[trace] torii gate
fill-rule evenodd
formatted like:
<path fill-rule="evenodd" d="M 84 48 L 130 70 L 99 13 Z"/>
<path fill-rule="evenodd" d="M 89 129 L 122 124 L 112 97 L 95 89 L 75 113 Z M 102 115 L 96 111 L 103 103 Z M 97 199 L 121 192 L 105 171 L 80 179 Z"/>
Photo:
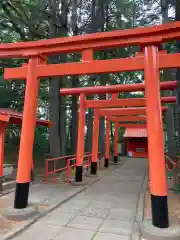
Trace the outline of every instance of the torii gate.
<path fill-rule="evenodd" d="M 76 178 L 75 177 L 76 182 L 82 182 L 82 171 L 83 167 L 82 167 L 84 152 L 84 138 L 85 116 L 85 112 L 87 108 L 99 109 L 99 108 L 122 107 L 127 107 L 131 106 L 132 107 L 145 106 L 145 98 L 120 99 L 117 99 L 117 93 L 127 91 L 129 86 L 130 91 L 140 91 L 144 90 L 145 84 L 129 84 L 128 86 L 126 85 L 101 86 L 97 87 L 71 88 L 69 88 L 60 90 L 60 94 L 63 96 L 70 95 L 80 95 L 80 102 L 79 123 L 78 130 L 77 155 Z M 91 174 L 96 174 L 97 170 L 98 148 L 99 124 L 99 117 L 96 111 L 95 112 L 94 125 L 93 130 L 92 153 Z M 101 93 L 112 93 L 112 100 L 86 100 L 86 96 L 90 94 L 98 94 Z M 162 89 L 174 89 L 177 85 L 177 81 L 171 81 L 165 82 L 160 84 Z M 172 103 L 176 102 L 176 97 L 170 96 L 172 97 L 165 97 L 161 98 L 161 103 Z M 115 146 L 114 162 L 117 163 L 117 146 Z M 105 156 L 105 162 L 104 166 L 108 168 L 107 156 Z M 115 127 L 115 139 L 118 137 L 117 133 L 118 129 L 119 128 Z M 108 133 L 110 127 L 106 126 L 106 130 Z M 106 138 L 107 145 L 110 143 L 106 136 Z M 109 155 L 107 150 L 106 155 Z"/>
<path fill-rule="evenodd" d="M 96 109 L 101 108 L 118 107 L 132 107 L 132 106 L 136 107 L 141 106 L 145 106 L 145 99 L 143 98 L 122 99 L 117 99 L 117 94 L 115 93 L 112 94 L 112 99 L 110 100 L 86 100 L 85 102 L 85 106 L 88 108 L 92 108 Z M 118 159 L 118 147 L 117 143 L 118 139 L 118 128 L 117 124 L 115 124 L 114 141 L 114 163 L 117 163 Z M 100 124 L 95 123 L 95 128 L 93 131 L 93 144 L 98 143 L 98 141 L 99 129 L 97 129 L 99 125 Z M 164 103 L 175 103 L 176 101 L 176 97 L 164 97 L 166 98 L 161 98 L 161 102 Z M 97 159 L 97 151 L 95 151 L 95 155 L 94 156 L 92 155 L 92 158 L 93 160 Z M 108 164 L 106 156 L 105 158 L 105 162 L 104 166 L 108 168 Z M 108 141 L 106 137 L 107 144 L 108 142 L 109 144 L 109 139 Z M 92 150 L 92 154 L 93 154 L 94 147 Z M 111 121 L 114 121 L 112 118 Z M 95 172 L 96 172 L 96 170 L 92 171 Z"/>
<path fill-rule="evenodd" d="M 86 108 L 92 108 L 96 109 L 100 108 L 121 107 L 132 107 L 145 106 L 145 98 L 120 99 L 117 99 L 117 92 L 131 92 L 144 91 L 145 87 L 145 84 L 127 84 L 125 85 L 101 86 L 92 87 L 76 88 L 69 88 L 61 89 L 59 93 L 63 96 L 70 95 L 80 95 L 80 106 L 79 120 L 82 122 L 79 122 L 78 134 L 77 153 L 77 163 L 81 157 L 81 163 L 82 161 L 82 157 L 84 153 L 84 145 L 83 138 L 84 134 L 85 116 L 84 118 Z M 95 115 L 93 133 L 92 163 L 91 170 L 91 174 L 95 174 L 97 170 L 98 146 L 97 147 L 98 142 L 99 130 L 99 120 L 97 120 Z M 92 94 L 101 94 L 104 93 L 108 93 L 112 94 L 112 100 L 86 100 L 86 96 Z M 168 81 L 160 83 L 161 90 L 171 90 L 176 89 L 177 85 L 177 81 Z M 161 100 L 162 103 L 172 103 L 176 102 L 176 97 L 170 96 L 172 97 L 162 97 Z M 77 170 L 76 181 L 82 181 L 82 171 Z M 117 163 L 117 146 L 115 146 L 114 162 Z M 104 166 L 108 168 L 108 161 L 105 155 L 105 162 Z M 115 127 L 115 136 L 117 139 L 117 127 Z M 107 144 L 109 140 L 106 137 Z M 108 125 L 106 129 L 108 133 Z"/>
<path fill-rule="evenodd" d="M 110 142 L 110 137 L 109 139 L 110 133 L 110 121 L 112 120 L 116 122 L 116 119 L 121 119 L 125 118 L 126 119 L 130 118 L 132 122 L 132 118 L 144 120 L 145 117 L 139 116 L 137 115 L 146 115 L 146 108 L 141 107 L 143 108 L 123 108 L 105 109 L 99 109 L 97 116 L 98 120 L 100 116 L 104 116 L 106 120 L 106 130 L 105 141 L 106 145 L 105 150 L 105 161 L 104 166 L 108 168 L 110 156 L 110 148 L 109 150 Z M 117 158 L 118 154 L 117 145 L 116 143 L 118 138 L 118 128 L 119 127 L 115 126 L 114 140 L 115 144 L 115 151 L 114 155 L 115 157 L 114 162 L 117 163 Z M 167 107 L 162 107 L 162 112 L 167 111 Z M 97 132 L 97 131 L 98 130 L 94 131 Z"/>
<path fill-rule="evenodd" d="M 149 156 L 150 169 L 158 169 L 157 164 L 157 158 L 159 166 L 164 166 L 164 157 L 161 106 L 160 98 L 159 69 L 176 68 L 180 67 L 180 53 L 168 54 L 163 51 L 159 51 L 159 46 L 163 43 L 169 40 L 178 40 L 180 37 L 180 22 L 175 22 L 164 25 L 142 28 L 137 28 L 111 32 L 99 33 L 85 36 L 81 36 L 44 40 L 33 42 L 2 44 L 0 46 L 0 58 L 25 58 L 29 59 L 28 65 L 18 68 L 5 69 L 5 79 L 26 79 L 26 87 L 24 107 L 22 130 L 19 155 L 15 201 L 14 208 L 19 209 L 27 208 L 28 200 L 30 177 L 30 166 L 32 161 L 31 157 L 35 125 L 35 119 L 40 78 L 58 76 L 79 75 L 122 72 L 123 71 L 144 71 L 145 75 L 145 84 L 147 115 L 147 123 L 149 146 L 150 149 L 156 148 L 156 152 L 150 151 Z M 152 205 L 152 221 L 153 225 L 159 228 L 168 228 L 169 224 L 168 217 L 167 192 L 167 188 L 164 182 L 165 172 L 165 168 L 159 175 L 150 173 L 150 184 Z M 120 59 L 94 60 L 93 53 L 98 50 L 104 50 L 108 48 L 117 48 L 135 45 L 139 45 L 142 52 L 134 57 Z M 63 53 L 73 53 L 75 52 L 82 53 L 82 62 L 78 62 L 55 64 L 46 64 L 46 57 L 52 55 Z M 156 179 L 158 183 L 157 186 L 151 185 Z M 157 138 L 154 140 L 154 134 Z"/>

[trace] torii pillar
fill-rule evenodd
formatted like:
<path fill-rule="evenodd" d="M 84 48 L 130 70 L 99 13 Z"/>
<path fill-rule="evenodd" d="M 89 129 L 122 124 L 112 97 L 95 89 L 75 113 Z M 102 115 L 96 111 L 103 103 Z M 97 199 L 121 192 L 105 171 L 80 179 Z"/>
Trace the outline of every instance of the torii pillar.
<path fill-rule="evenodd" d="M 34 138 L 36 121 L 36 111 L 38 103 L 38 93 L 40 84 L 40 80 L 38 79 L 36 70 L 39 63 L 39 59 L 36 55 L 30 58 L 28 65 L 28 70 L 26 83 L 26 87 L 24 105 L 23 120 L 22 125 L 20 145 L 19 154 L 18 166 L 16 182 L 16 187 L 14 205 L 14 209 L 23 209 L 27 207 L 28 203 L 29 189 L 31 178 L 32 158 Z"/>
<path fill-rule="evenodd" d="M 77 145 L 76 162 L 76 171 L 75 182 L 82 182 L 83 168 L 84 150 L 84 141 L 85 123 L 85 95 L 81 93 L 80 98 L 79 116 L 78 129 L 78 134 Z"/>
<path fill-rule="evenodd" d="M 154 227 L 161 228 L 168 228 L 169 224 L 168 215 L 167 188 L 166 179 L 165 162 L 163 133 L 162 114 L 160 95 L 160 81 L 159 77 L 160 73 L 159 71 L 158 52 L 158 46 L 148 46 L 144 48 L 144 66 L 145 84 L 146 106 L 147 121 L 148 143 L 149 171 L 150 185 L 151 200 L 152 212 L 152 223 Z"/>
<path fill-rule="evenodd" d="M 114 138 L 114 163 L 118 163 L 118 132 L 119 126 L 118 128 L 118 123 L 115 123 L 115 127 Z"/>
<path fill-rule="evenodd" d="M 105 143 L 105 159 L 104 166 L 106 169 L 109 165 L 110 155 L 110 123 L 106 118 L 106 128 Z"/>
<path fill-rule="evenodd" d="M 93 129 L 92 150 L 92 156 L 91 169 L 91 173 L 92 175 L 96 175 L 97 171 L 98 154 L 98 147 L 99 131 L 99 117 L 97 112 L 95 109 L 94 114 L 94 118 Z"/>

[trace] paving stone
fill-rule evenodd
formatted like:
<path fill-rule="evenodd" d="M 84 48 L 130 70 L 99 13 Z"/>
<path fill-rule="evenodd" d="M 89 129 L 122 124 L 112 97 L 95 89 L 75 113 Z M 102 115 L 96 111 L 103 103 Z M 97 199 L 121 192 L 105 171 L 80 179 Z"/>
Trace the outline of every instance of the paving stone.
<path fill-rule="evenodd" d="M 15 240 L 41 240 L 39 239 L 46 240 L 50 240 L 54 238 L 60 230 L 61 227 L 57 226 L 52 226 L 44 225 L 43 223 L 40 222 L 36 223 L 30 227 L 28 229 L 18 236 L 12 239 Z"/>
<path fill-rule="evenodd" d="M 125 209 L 136 209 L 138 205 L 138 197 L 137 199 L 129 198 L 120 198 L 118 202 L 112 202 L 111 205 L 111 210 L 113 210 L 118 209 L 116 210 Z"/>
<path fill-rule="evenodd" d="M 94 200 L 93 201 L 92 200 L 88 206 L 90 208 L 102 208 L 111 209 L 112 205 L 112 202 L 108 202 L 108 201 L 105 202 Z"/>
<path fill-rule="evenodd" d="M 112 233 L 124 235 L 131 235 L 132 233 L 133 228 L 133 224 L 129 222 L 114 220 L 105 220 L 99 230 L 99 232 Z"/>
<path fill-rule="evenodd" d="M 111 210 L 123 210 L 121 211 L 125 210 L 133 212 L 136 211 L 137 207 L 137 202 L 130 202 L 131 199 L 127 199 L 127 203 L 125 203 L 125 199 L 123 202 L 122 200 L 117 203 L 112 204 Z"/>
<path fill-rule="evenodd" d="M 53 211 L 53 212 L 45 216 L 41 221 L 43 223 L 47 225 L 51 225 L 64 226 L 70 222 L 70 220 L 72 220 L 75 216 L 73 214 L 58 212 L 60 211 Z"/>
<path fill-rule="evenodd" d="M 129 240 L 132 239 L 128 236 L 122 235 L 113 234 L 109 233 L 97 233 L 95 237 L 94 236 L 93 240 Z"/>
<path fill-rule="evenodd" d="M 79 215 L 84 216 L 86 216 L 98 218 L 105 219 L 108 214 L 110 210 L 105 208 L 89 207 L 85 209 L 81 212 L 80 213 Z"/>
<path fill-rule="evenodd" d="M 119 210 L 111 210 L 108 215 L 107 218 L 109 220 L 117 220 L 122 221 L 133 222 L 135 218 L 136 211 L 135 211 L 136 209 L 129 210 L 127 209 L 123 209 Z"/>
<path fill-rule="evenodd" d="M 137 194 L 127 193 L 121 193 L 121 191 L 117 197 L 117 195 L 115 196 L 110 196 L 108 197 L 113 199 L 111 200 L 115 200 L 116 203 L 118 199 L 118 201 L 125 201 L 127 201 L 125 200 L 130 201 L 130 199 L 133 203 L 138 201 L 139 199 L 139 194 L 135 193 Z"/>
<path fill-rule="evenodd" d="M 78 200 L 72 199 L 74 200 L 71 200 L 64 204 L 58 209 L 59 213 L 63 212 L 68 213 L 75 215 L 76 215 L 82 210 L 89 205 L 90 201 L 86 200 Z"/>
<path fill-rule="evenodd" d="M 89 194 L 88 195 L 86 191 L 84 192 L 82 193 L 84 194 L 79 194 L 76 196 L 76 200 L 77 200 L 80 201 L 78 200 L 83 201 L 90 201 L 94 200 L 94 196 L 93 196 Z"/>
<path fill-rule="evenodd" d="M 120 182 L 118 181 L 122 182 L 120 181 L 125 181 L 129 182 L 130 181 L 134 181 L 141 182 L 143 177 L 145 176 L 135 176 L 137 175 L 131 176 L 127 175 L 123 173 L 122 175 L 122 172 L 120 176 L 107 176 L 105 180 L 105 183 L 107 180 L 107 182 L 116 180 L 116 181 Z"/>
<path fill-rule="evenodd" d="M 70 240 L 74 239 L 91 240 L 93 237 L 94 233 L 93 231 L 85 230 L 70 228 L 62 228 L 57 235 L 53 240 Z"/>
<path fill-rule="evenodd" d="M 96 218 L 84 216 L 78 216 L 76 217 L 66 226 L 74 228 L 90 230 L 95 231 L 98 229 L 101 224 L 103 220 L 99 218 Z"/>
<path fill-rule="evenodd" d="M 116 191 L 117 195 L 118 193 L 121 194 L 129 194 L 127 193 L 134 194 L 139 194 L 141 188 L 138 186 L 139 187 L 133 186 L 127 186 L 123 185 L 125 186 L 119 186 L 119 188 L 115 190 L 114 189 L 114 194 Z"/>
<path fill-rule="evenodd" d="M 94 196 L 94 200 L 98 201 L 107 202 L 113 202 L 118 203 L 120 201 L 120 197 L 115 196 L 111 195 L 108 195 L 108 193 L 104 194 L 97 194 Z"/>

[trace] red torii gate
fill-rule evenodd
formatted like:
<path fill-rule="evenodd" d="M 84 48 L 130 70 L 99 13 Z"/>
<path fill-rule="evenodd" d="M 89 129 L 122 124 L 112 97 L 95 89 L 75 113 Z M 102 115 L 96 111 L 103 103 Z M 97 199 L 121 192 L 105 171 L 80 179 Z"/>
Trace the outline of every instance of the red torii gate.
<path fill-rule="evenodd" d="M 61 89 L 59 93 L 63 96 L 70 95 L 80 95 L 80 109 L 78 133 L 77 156 L 77 162 L 76 181 L 81 183 L 82 179 L 82 171 L 77 169 L 82 169 L 82 164 L 84 152 L 84 134 L 85 116 L 85 112 L 86 108 L 95 108 L 93 109 L 116 107 L 127 107 L 131 106 L 132 107 L 145 106 L 145 98 L 120 99 L 117 99 L 117 93 L 127 91 L 129 86 L 130 91 L 140 91 L 144 90 L 145 84 L 130 84 L 128 85 L 119 85 L 107 86 L 76 88 Z M 93 128 L 92 155 L 91 174 L 96 174 L 97 170 L 98 148 L 99 124 L 99 117 L 95 111 L 94 125 Z M 112 93 L 112 100 L 86 100 L 86 96 L 90 94 L 97 94 L 102 93 Z M 171 81 L 167 82 L 163 82 L 159 84 L 163 90 L 172 89 L 172 90 L 177 87 L 177 81 Z M 165 97 L 161 98 L 161 103 L 172 103 L 176 102 L 176 97 L 172 96 L 170 97 Z M 114 162 L 117 163 L 117 146 L 115 146 L 115 150 Z M 105 161 L 104 167 L 108 167 L 108 161 L 105 155 Z M 115 127 L 115 140 L 117 137 L 117 127 Z M 107 145 L 109 144 L 109 140 L 106 138 Z M 105 154 L 109 156 L 108 152 L 107 150 Z"/>
<path fill-rule="evenodd" d="M 81 162 L 80 167 L 82 163 L 82 157 L 84 153 L 84 142 L 83 142 L 85 118 L 84 117 L 86 108 L 92 108 L 96 109 L 100 108 L 121 107 L 127 107 L 131 106 L 132 107 L 145 106 L 145 98 L 120 99 L 117 99 L 117 92 L 127 92 L 129 87 L 130 91 L 144 91 L 145 84 L 129 84 L 125 85 L 101 86 L 95 87 L 73 88 L 61 89 L 59 93 L 63 96 L 70 95 L 80 95 L 80 104 L 81 108 L 80 111 L 81 117 L 79 117 L 79 125 L 77 151 L 77 162 Z M 98 147 L 99 126 L 99 122 L 97 114 L 95 113 L 94 125 L 93 129 L 92 158 L 91 174 L 96 174 L 97 169 Z M 101 94 L 104 93 L 112 93 L 112 100 L 86 100 L 86 96 L 92 94 Z M 160 85 L 162 90 L 169 90 L 167 89 L 174 90 L 177 86 L 177 81 L 168 81 L 166 82 L 161 82 Z M 176 97 L 172 96 L 170 97 L 162 97 L 161 100 L 162 103 L 172 103 L 176 102 Z M 77 170 L 76 181 L 82 181 L 82 171 Z M 109 167 L 108 166 L 107 158 L 105 156 L 105 167 Z M 115 152 L 114 162 L 117 163 L 117 155 Z M 117 137 L 117 127 L 115 127 L 115 137 Z M 109 140 L 106 138 L 107 145 Z M 114 147 L 117 149 L 117 146 Z M 110 154 L 105 154 L 108 155 Z"/>
<path fill-rule="evenodd" d="M 114 122 L 114 119 L 121 119 L 126 117 L 126 119 L 134 117 L 139 118 L 140 116 L 141 120 L 142 118 L 143 117 L 138 115 L 145 115 L 146 113 L 146 108 L 142 108 L 144 107 L 140 108 L 125 108 L 103 109 L 99 109 L 97 113 L 97 118 L 101 117 L 99 116 L 104 116 L 106 120 L 106 130 L 105 141 L 106 145 L 105 150 L 105 167 L 108 167 L 109 163 L 110 155 L 110 148 L 109 150 L 110 142 L 110 124 L 111 118 Z M 115 126 L 114 140 L 115 144 L 114 162 L 117 163 L 117 158 L 118 154 L 117 145 L 116 143 L 118 138 L 118 128 L 119 127 Z M 167 111 L 167 107 L 162 107 L 162 112 Z M 95 134 L 97 132 L 97 128 L 96 131 L 94 130 Z M 116 123 L 116 120 L 115 121 Z"/>
<path fill-rule="evenodd" d="M 145 114 L 145 108 L 139 108 L 138 110 L 134 108 L 129 108 L 121 109 L 123 108 L 113 109 L 109 109 L 109 107 L 117 107 L 140 106 L 145 106 L 145 98 L 121 99 L 117 99 L 117 92 L 125 90 L 124 85 L 108 86 L 103 87 L 103 86 L 93 88 L 89 87 L 74 89 L 73 88 L 69 89 L 61 89 L 60 92 L 63 96 L 72 94 L 73 95 L 80 95 L 80 107 L 81 105 L 79 116 L 79 124 L 77 152 L 77 164 L 78 168 L 82 166 L 82 157 L 84 153 L 84 130 L 85 118 L 82 117 L 85 115 L 85 108 L 95 108 L 93 131 L 92 156 L 91 170 L 91 174 L 96 174 L 97 170 L 98 147 L 99 125 L 99 117 L 103 115 L 106 116 L 106 120 L 108 119 L 108 115 L 112 116 L 114 112 L 114 117 L 111 117 L 111 120 L 115 120 L 115 115 L 119 115 L 123 114 L 128 115 L 129 119 L 129 114 Z M 113 91 L 112 98 L 111 100 L 86 100 L 85 95 L 93 94 L 102 93 L 102 88 L 104 92 L 112 93 L 110 92 Z M 104 166 L 108 168 L 110 155 L 109 149 L 110 143 L 109 136 L 110 130 L 110 126 L 108 121 L 106 121 L 106 141 L 105 162 Z M 118 133 L 118 126 L 119 125 L 115 124 L 114 143 L 114 162 L 117 163 L 118 151 L 117 143 Z M 164 97 L 166 98 L 161 98 L 161 102 L 166 103 L 172 103 L 176 102 L 176 97 Z M 76 170 L 76 181 L 82 181 L 82 171 Z M 174 89 L 176 85 L 174 82 L 167 82 L 167 85 L 163 85 L 163 87 Z M 128 120 L 141 120 L 145 118 L 138 116 L 131 116 L 131 119 Z M 133 84 L 129 86 L 134 91 L 138 91 L 136 90 L 140 88 Z M 162 109 L 164 111 L 168 109 L 164 106 Z M 97 110 L 100 108 L 104 108 L 99 111 Z M 143 127 L 146 125 L 142 125 Z"/>
<path fill-rule="evenodd" d="M 0 44 L 0 58 L 26 58 L 30 59 L 27 66 L 12 69 L 5 69 L 5 79 L 27 79 L 23 118 L 22 131 L 19 155 L 17 179 L 16 194 L 14 207 L 18 209 L 26 208 L 28 201 L 29 185 L 30 179 L 31 151 L 33 143 L 35 124 L 35 117 L 39 85 L 39 78 L 48 77 L 70 75 L 77 75 L 126 71 L 133 71 L 144 70 L 145 76 L 145 85 L 147 113 L 147 125 L 149 140 L 149 149 L 156 148 L 156 151 L 150 151 L 149 157 L 150 169 L 156 172 L 157 166 L 157 159 L 160 166 L 164 167 L 164 161 L 163 138 L 160 105 L 159 69 L 164 68 L 173 68 L 180 67 L 180 61 L 179 63 L 180 54 L 168 54 L 164 52 L 159 52 L 159 46 L 163 43 L 169 40 L 176 40 L 180 38 L 180 22 L 175 22 L 164 25 L 152 27 L 132 29 L 104 33 L 100 33 L 84 36 L 79 36 L 68 38 L 42 40 L 35 42 Z M 169 225 L 168 219 L 167 196 L 167 188 L 164 182 L 165 174 L 165 169 L 159 174 L 153 174 L 150 171 L 150 188 L 151 190 L 153 225 L 160 228 L 167 228 Z M 103 50 L 109 48 L 117 48 L 132 45 L 140 45 L 143 54 L 139 54 L 135 57 L 119 59 L 99 60 L 93 60 L 93 52 L 97 50 Z M 67 63 L 61 64 L 51 64 L 47 65 L 45 61 L 47 56 L 62 53 L 71 53 L 82 52 L 82 62 Z M 151 136 L 156 135 L 156 140 Z M 151 184 L 156 180 L 156 185 Z"/>

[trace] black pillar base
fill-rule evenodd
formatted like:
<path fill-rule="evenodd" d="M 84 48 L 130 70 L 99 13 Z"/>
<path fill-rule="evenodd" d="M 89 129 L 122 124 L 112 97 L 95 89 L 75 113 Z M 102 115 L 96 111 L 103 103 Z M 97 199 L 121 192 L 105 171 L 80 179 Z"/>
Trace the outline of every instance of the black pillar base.
<path fill-rule="evenodd" d="M 118 163 L 118 156 L 114 156 L 114 163 Z"/>
<path fill-rule="evenodd" d="M 82 182 L 82 178 L 83 168 L 82 166 L 76 166 L 76 172 L 75 181 L 78 182 Z"/>
<path fill-rule="evenodd" d="M 16 189 L 15 193 L 14 208 L 17 209 L 23 209 L 27 207 L 28 203 L 29 189 L 30 184 L 29 182 L 27 183 L 16 183 Z"/>
<path fill-rule="evenodd" d="M 153 226 L 157 227 L 158 228 L 168 228 L 169 226 L 168 211 L 168 207 L 167 196 L 159 196 L 151 195 L 152 214 L 152 222 Z"/>
<path fill-rule="evenodd" d="M 109 159 L 105 158 L 104 162 L 104 166 L 106 169 L 109 165 Z"/>
<path fill-rule="evenodd" d="M 91 173 L 92 175 L 96 175 L 97 171 L 97 162 L 91 162 Z"/>

